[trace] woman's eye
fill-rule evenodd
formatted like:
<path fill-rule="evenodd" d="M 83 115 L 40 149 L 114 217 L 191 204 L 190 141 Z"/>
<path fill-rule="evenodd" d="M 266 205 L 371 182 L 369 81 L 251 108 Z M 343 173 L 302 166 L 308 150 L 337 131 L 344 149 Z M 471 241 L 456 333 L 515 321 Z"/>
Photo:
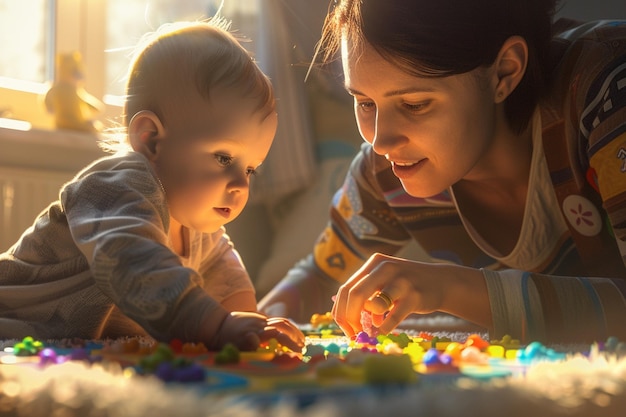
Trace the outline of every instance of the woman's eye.
<path fill-rule="evenodd" d="M 253 168 L 248 168 L 246 171 L 246 175 L 249 176 L 251 176 L 256 175 L 257 171 Z"/>
<path fill-rule="evenodd" d="M 419 103 L 404 103 L 404 106 L 409 110 L 413 112 L 417 112 L 422 111 L 431 103 L 429 102 L 421 102 Z"/>
<path fill-rule="evenodd" d="M 374 111 L 376 107 L 374 103 L 372 102 L 357 102 L 357 106 L 361 111 L 366 112 Z"/>
<path fill-rule="evenodd" d="M 219 165 L 226 167 L 231 165 L 234 159 L 230 156 L 221 154 L 215 154 L 215 158 Z"/>

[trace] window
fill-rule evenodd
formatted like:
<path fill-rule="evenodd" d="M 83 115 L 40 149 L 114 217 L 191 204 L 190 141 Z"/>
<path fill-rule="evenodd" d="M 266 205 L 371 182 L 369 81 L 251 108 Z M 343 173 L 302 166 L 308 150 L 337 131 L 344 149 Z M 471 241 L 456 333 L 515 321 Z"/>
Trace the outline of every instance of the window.
<path fill-rule="evenodd" d="M 164 23 L 185 20 L 196 20 L 214 16 L 220 7 L 221 0 L 179 0 L 175 2 L 170 0 L 107 0 L 106 49 L 106 83 L 105 90 L 107 94 L 115 96 L 123 95 L 126 73 L 129 63 L 129 55 L 137 42 L 144 34 L 155 30 Z M 250 37 L 250 31 L 256 30 L 249 25 L 257 19 L 245 19 L 249 16 L 255 16 L 258 8 L 255 0 L 225 0 L 221 14 L 234 22 L 232 27 L 241 29 L 240 23 L 246 22 L 245 33 Z"/>
<path fill-rule="evenodd" d="M 2 54 L 0 54 L 0 75 L 25 81 L 42 83 L 52 75 L 52 56 L 53 46 L 48 35 L 52 33 L 52 16 L 46 0 L 0 0 L 0 45 L 2 45 Z"/>
<path fill-rule="evenodd" d="M 40 98 L 47 90 L 54 77 L 54 58 L 57 53 L 78 51 L 82 54 L 86 71 L 85 87 L 88 92 L 104 101 L 108 105 L 103 119 L 117 119 L 124 91 L 126 73 L 133 48 L 142 35 L 158 28 L 161 24 L 181 20 L 196 20 L 213 16 L 222 5 L 221 15 L 232 21 L 232 27 L 248 37 L 254 38 L 258 0 L 36 0 L 0 0 L 0 45 L 4 46 L 0 57 L 0 117 L 11 117 L 31 122 L 36 127 L 51 128 L 51 118 L 46 113 Z"/>

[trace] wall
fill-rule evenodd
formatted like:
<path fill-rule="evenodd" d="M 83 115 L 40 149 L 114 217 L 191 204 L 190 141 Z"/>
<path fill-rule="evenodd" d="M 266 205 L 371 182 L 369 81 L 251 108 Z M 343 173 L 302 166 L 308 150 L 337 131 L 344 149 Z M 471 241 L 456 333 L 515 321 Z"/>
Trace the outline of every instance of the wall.
<path fill-rule="evenodd" d="M 558 16 L 570 17 L 582 20 L 613 19 L 626 19 L 626 0 L 561 0 Z"/>
<path fill-rule="evenodd" d="M 4 128 L 0 128 L 0 251 L 4 251 L 16 241 L 24 230 L 30 226 L 39 212 L 57 198 L 61 185 L 72 178 L 77 172 L 91 162 L 104 154 L 97 145 L 96 137 L 75 132 L 43 130 L 34 128 L 26 131 Z"/>

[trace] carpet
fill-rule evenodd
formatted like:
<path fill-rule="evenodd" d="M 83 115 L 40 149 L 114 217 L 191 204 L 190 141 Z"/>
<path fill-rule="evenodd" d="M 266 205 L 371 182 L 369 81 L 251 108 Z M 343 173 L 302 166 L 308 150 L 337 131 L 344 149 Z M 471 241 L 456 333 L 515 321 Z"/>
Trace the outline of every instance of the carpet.
<path fill-rule="evenodd" d="M 561 347 L 556 351 L 569 352 L 558 360 L 539 360 L 520 367 L 507 376 L 478 377 L 445 372 L 419 373 L 413 382 L 401 384 L 364 384 L 360 382 L 321 380 L 315 377 L 315 367 L 321 365 L 292 360 L 265 368 L 267 361 L 251 361 L 246 364 L 218 366 L 206 359 L 203 363 L 208 371 L 202 383 L 167 382 L 151 374 L 141 375 L 128 366 L 133 361 L 120 353 L 115 360 L 89 361 L 83 360 L 44 365 L 32 358 L 19 363 L 4 363 L 0 365 L 0 416 L 57 417 L 160 416 L 192 417 L 199 416 L 275 417 L 299 416 L 306 417 L 455 416 L 508 417 L 523 416 L 624 417 L 626 413 L 626 356 L 605 350 L 601 344 Z M 455 331 L 444 331 L 435 336 L 442 340 L 463 340 L 469 334 Z M 3 341 L 0 348 L 13 346 L 16 341 Z M 319 343 L 319 337 L 308 338 L 310 346 Z"/>

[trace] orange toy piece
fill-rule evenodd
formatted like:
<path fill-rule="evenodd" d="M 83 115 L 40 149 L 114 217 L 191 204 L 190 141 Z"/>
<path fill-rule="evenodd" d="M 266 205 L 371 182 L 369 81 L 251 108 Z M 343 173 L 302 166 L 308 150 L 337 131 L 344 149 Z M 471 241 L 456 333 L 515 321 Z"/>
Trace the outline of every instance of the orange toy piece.
<path fill-rule="evenodd" d="M 467 337 L 466 343 L 465 341 L 465 346 L 473 346 L 477 348 L 482 351 L 486 349 L 490 344 L 490 343 L 484 340 L 477 334 L 472 334 Z"/>
<path fill-rule="evenodd" d="M 310 321 L 311 325 L 315 328 L 317 328 L 323 326 L 327 326 L 334 323 L 334 319 L 331 312 L 327 312 L 324 314 L 313 314 Z"/>
<path fill-rule="evenodd" d="M 97 132 L 100 128 L 99 123 L 94 117 L 103 110 L 103 103 L 83 89 L 84 71 L 81 54 L 77 52 L 62 54 L 57 55 L 55 82 L 45 95 L 45 104 L 48 111 L 54 115 L 56 128 L 91 132 Z"/>

